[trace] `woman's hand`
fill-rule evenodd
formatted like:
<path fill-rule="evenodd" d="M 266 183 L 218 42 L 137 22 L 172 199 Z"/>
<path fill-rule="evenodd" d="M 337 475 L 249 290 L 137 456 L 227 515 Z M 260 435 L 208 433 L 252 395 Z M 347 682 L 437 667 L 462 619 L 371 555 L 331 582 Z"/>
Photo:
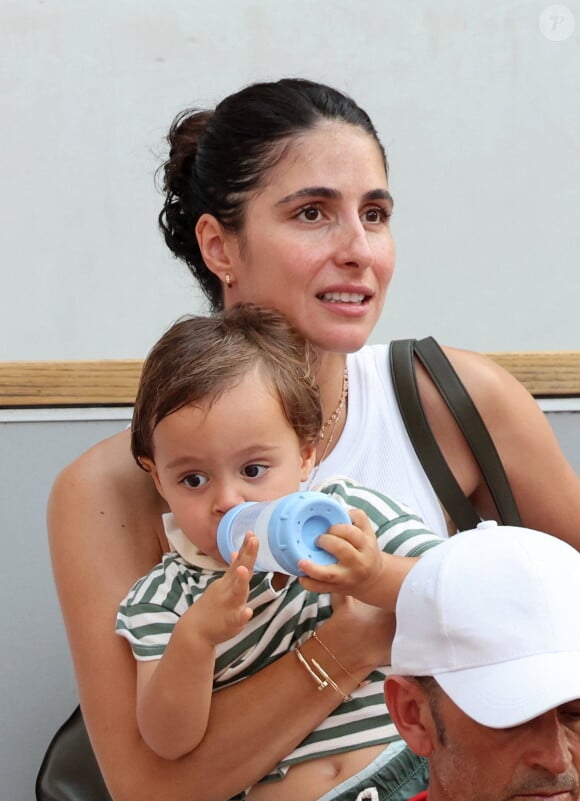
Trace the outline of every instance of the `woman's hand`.
<path fill-rule="evenodd" d="M 363 679 L 379 665 L 389 664 L 392 641 L 394 636 L 396 620 L 394 612 L 364 603 L 351 596 L 339 594 L 332 594 L 333 616 L 317 631 L 324 632 L 324 641 L 331 649 L 341 660 L 346 659 L 353 669 L 360 671 Z M 333 637 L 333 646 L 330 645 L 329 637 Z M 344 632 L 344 637 L 340 638 L 340 631 Z"/>

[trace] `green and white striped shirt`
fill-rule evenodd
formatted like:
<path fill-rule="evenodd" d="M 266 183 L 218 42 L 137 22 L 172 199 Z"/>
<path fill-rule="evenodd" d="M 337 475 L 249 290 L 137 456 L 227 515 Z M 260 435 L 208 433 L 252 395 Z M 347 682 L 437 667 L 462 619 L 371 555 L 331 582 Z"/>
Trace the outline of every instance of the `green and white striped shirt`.
<path fill-rule="evenodd" d="M 253 617 L 238 636 L 217 647 L 214 675 L 214 691 L 254 674 L 305 641 L 318 626 L 331 615 L 330 595 L 307 592 L 292 575 L 282 590 L 272 588 L 272 573 L 256 573 L 251 580 L 248 604 L 254 611 Z M 176 552 L 169 552 L 150 573 L 135 584 L 120 606 L 116 627 L 117 633 L 129 641 L 137 660 L 155 660 L 161 658 L 177 621 L 200 596 L 208 585 L 222 576 L 223 571 L 192 565 Z M 359 688 L 288 755 L 266 779 L 281 778 L 292 764 L 327 755 L 352 750 L 369 745 L 384 744 L 399 738 L 384 703 L 383 684 L 388 669 L 386 665 L 372 672 L 369 684 Z M 340 501 L 348 508 L 361 508 L 368 515 L 381 551 L 401 556 L 419 556 L 442 539 L 426 530 L 422 521 L 405 507 L 378 493 L 341 478 L 329 481 L 319 489 Z"/>

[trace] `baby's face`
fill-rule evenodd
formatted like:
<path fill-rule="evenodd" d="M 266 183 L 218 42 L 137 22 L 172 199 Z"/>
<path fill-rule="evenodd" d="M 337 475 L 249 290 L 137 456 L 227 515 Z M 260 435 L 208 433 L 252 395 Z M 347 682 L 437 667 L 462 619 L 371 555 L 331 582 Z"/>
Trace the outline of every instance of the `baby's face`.
<path fill-rule="evenodd" d="M 216 543 L 217 526 L 225 513 L 240 502 L 272 500 L 298 490 L 301 482 L 307 478 L 314 461 L 314 447 L 301 445 L 296 433 L 286 419 L 278 398 L 257 371 L 246 375 L 235 387 L 227 391 L 210 406 L 187 406 L 167 416 L 156 427 L 153 436 L 155 462 L 152 466 L 152 474 L 158 489 L 167 502 L 179 526 L 188 538 L 202 552 L 222 561 Z"/>

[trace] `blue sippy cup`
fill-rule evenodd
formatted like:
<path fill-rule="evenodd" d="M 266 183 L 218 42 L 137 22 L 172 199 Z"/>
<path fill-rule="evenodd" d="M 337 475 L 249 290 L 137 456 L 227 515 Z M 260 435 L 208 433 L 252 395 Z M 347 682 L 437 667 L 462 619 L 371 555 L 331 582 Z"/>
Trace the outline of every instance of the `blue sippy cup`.
<path fill-rule="evenodd" d="M 230 564 L 232 551 L 239 551 L 246 533 L 251 530 L 259 538 L 259 550 L 255 566 L 256 572 L 278 572 L 293 575 L 305 575 L 296 565 L 302 557 L 323 565 L 337 563 L 335 557 L 316 545 L 317 538 L 335 524 L 351 522 L 346 508 L 335 499 L 325 493 L 313 491 L 298 491 L 275 501 L 265 502 L 244 502 L 230 509 L 220 521 L 217 534 L 217 544 L 222 558 Z"/>

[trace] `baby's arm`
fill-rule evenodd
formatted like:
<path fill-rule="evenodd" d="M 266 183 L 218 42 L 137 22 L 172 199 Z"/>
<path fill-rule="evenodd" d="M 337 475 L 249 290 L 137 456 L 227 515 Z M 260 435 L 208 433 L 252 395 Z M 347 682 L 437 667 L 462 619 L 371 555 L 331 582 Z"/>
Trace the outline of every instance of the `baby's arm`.
<path fill-rule="evenodd" d="M 317 544 L 334 555 L 338 561 L 337 565 L 321 566 L 304 559 L 299 563 L 307 578 L 300 579 L 304 587 L 310 591 L 350 594 L 359 600 L 394 613 L 398 594 L 402 582 L 418 557 L 425 551 L 441 543 L 441 537 L 427 530 L 422 520 L 407 507 L 380 493 L 363 487 L 348 479 L 335 479 L 327 483 L 324 491 L 346 503 L 350 510 L 352 525 L 336 525 L 318 539 Z"/>
<path fill-rule="evenodd" d="M 253 615 L 247 604 L 249 585 L 258 546 L 257 537 L 248 535 L 239 553 L 223 576 L 209 585 L 197 602 L 192 605 L 176 624 L 162 657 L 155 661 L 137 661 L 137 716 L 140 732 L 150 748 L 163 758 L 175 759 L 194 750 L 200 743 L 206 732 L 212 694 L 215 657 L 215 647 L 238 634 Z"/>
<path fill-rule="evenodd" d="M 335 556 L 339 562 L 331 565 L 320 565 L 308 560 L 300 560 L 299 567 L 308 575 L 300 580 L 305 589 L 320 593 L 324 592 L 350 595 L 365 603 L 394 612 L 400 586 L 407 573 L 415 562 L 415 558 L 403 557 L 381 552 L 367 515 L 361 509 L 350 509 L 349 513 L 353 524 L 338 524 L 331 527 L 328 532 L 318 538 L 317 545 Z"/>

